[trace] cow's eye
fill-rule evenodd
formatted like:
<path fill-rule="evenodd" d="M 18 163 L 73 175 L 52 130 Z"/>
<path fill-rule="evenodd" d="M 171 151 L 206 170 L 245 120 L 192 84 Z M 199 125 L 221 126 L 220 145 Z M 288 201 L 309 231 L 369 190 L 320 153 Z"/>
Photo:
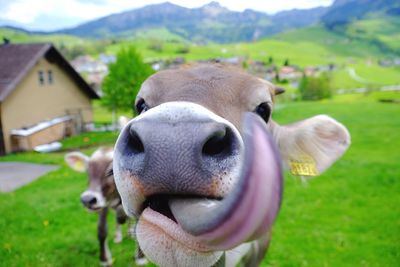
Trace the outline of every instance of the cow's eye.
<path fill-rule="evenodd" d="M 263 103 L 262 103 L 256 107 L 255 112 L 256 113 L 267 123 L 268 123 L 271 114 L 271 110 L 269 105 L 267 105 L 269 104 L 265 102 Z"/>
<path fill-rule="evenodd" d="M 140 114 L 148 110 L 149 109 L 147 105 L 144 100 L 145 99 L 140 99 L 137 103 L 135 107 L 138 114 Z"/>

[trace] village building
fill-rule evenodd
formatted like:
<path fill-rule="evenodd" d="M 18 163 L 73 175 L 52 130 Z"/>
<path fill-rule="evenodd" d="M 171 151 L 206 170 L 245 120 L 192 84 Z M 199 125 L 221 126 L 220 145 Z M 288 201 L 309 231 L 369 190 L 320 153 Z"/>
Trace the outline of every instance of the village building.
<path fill-rule="evenodd" d="M 51 44 L 15 44 L 5 43 L 0 46 L 0 155 L 15 151 L 26 150 L 61 139 L 65 136 L 73 134 L 93 122 L 93 118 L 91 100 L 99 98 L 96 93 Z"/>
<path fill-rule="evenodd" d="M 82 75 L 91 87 L 95 90 L 97 94 L 102 95 L 101 86 L 103 81 L 105 77 L 108 73 L 108 64 L 115 63 L 115 56 L 109 55 L 101 54 L 99 60 L 95 60 L 92 56 L 86 55 L 79 56 L 69 62 L 75 70 L 81 75 Z"/>
<path fill-rule="evenodd" d="M 300 79 L 303 75 L 303 74 L 299 69 L 297 66 L 283 66 L 279 71 L 279 79 L 282 80 L 287 80 L 289 81 L 296 80 Z"/>
<path fill-rule="evenodd" d="M 318 67 L 308 66 L 309 67 L 305 67 L 303 71 L 305 76 L 310 77 L 314 77 L 318 75 L 319 74 L 319 70 Z"/>

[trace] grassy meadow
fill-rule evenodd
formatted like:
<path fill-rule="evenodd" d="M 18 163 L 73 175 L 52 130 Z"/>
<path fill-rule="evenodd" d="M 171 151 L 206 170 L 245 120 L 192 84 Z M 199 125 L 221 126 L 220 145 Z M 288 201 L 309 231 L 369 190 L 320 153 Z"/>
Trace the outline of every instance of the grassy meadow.
<path fill-rule="evenodd" d="M 283 205 L 277 221 L 273 229 L 273 237 L 269 252 L 264 259 L 261 266 L 398 266 L 400 259 L 400 155 L 399 151 L 400 143 L 400 104 L 380 103 L 376 99 L 389 97 L 400 98 L 399 93 L 374 93 L 369 95 L 348 95 L 318 102 L 299 102 L 279 103 L 273 118 L 281 124 L 288 123 L 321 113 L 330 115 L 347 125 L 352 137 L 352 145 L 346 154 L 334 166 L 321 176 L 305 182 L 286 173 Z M 38 180 L 11 193 L 0 193 L 0 266 L 98 266 L 98 248 L 96 234 L 96 215 L 85 212 L 79 201 L 79 195 L 87 186 L 86 176 L 69 169 L 62 161 L 65 151 L 47 154 L 25 153 L 8 155 L 0 158 L 0 161 L 25 161 L 61 165 L 60 169 L 42 177 Z M 78 149 L 89 154 L 99 145 L 112 145 L 117 135 L 116 133 L 90 133 L 64 140 L 64 150 Z M 120 244 L 113 244 L 114 215 L 108 217 L 109 223 L 109 242 L 115 261 L 115 266 L 134 266 L 132 258 L 135 243 L 127 238 Z"/>

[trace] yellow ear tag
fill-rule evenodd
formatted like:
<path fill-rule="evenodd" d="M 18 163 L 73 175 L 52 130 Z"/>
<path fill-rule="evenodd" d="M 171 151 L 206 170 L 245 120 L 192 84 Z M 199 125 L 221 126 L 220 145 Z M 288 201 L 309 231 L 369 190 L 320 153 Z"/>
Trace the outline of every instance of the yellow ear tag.
<path fill-rule="evenodd" d="M 75 170 L 83 172 L 85 169 L 84 163 L 82 161 L 78 160 L 76 162 L 75 160 L 74 166 Z"/>
<path fill-rule="evenodd" d="M 289 160 L 289 164 L 291 171 L 292 174 L 298 176 L 316 176 L 318 175 L 318 171 L 316 167 L 316 164 L 313 158 L 307 155 L 303 155 L 295 159 L 291 159 Z"/>

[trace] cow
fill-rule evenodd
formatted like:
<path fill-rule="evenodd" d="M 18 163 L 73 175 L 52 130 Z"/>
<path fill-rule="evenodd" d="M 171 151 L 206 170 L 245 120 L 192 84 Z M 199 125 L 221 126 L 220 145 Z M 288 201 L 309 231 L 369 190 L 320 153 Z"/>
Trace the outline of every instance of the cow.
<path fill-rule="evenodd" d="M 100 266 L 112 266 L 112 257 L 107 242 L 107 216 L 109 209 L 115 210 L 116 214 L 116 229 L 113 242 L 118 243 L 122 242 L 123 236 L 122 237 L 121 225 L 127 222 L 128 218 L 121 205 L 121 199 L 117 191 L 113 174 L 112 169 L 113 151 L 113 147 L 100 147 L 89 157 L 80 152 L 70 152 L 65 155 L 65 160 L 68 166 L 74 170 L 80 172 L 87 172 L 89 180 L 89 188 L 81 194 L 80 199 L 83 205 L 88 211 L 99 213 L 97 229 L 100 251 Z M 137 247 L 135 258 L 137 265 L 144 265 L 148 262 L 138 246 Z"/>
<path fill-rule="evenodd" d="M 282 169 L 287 168 L 294 174 L 307 177 L 315 176 L 326 170 L 346 151 L 350 144 L 350 135 L 345 126 L 327 115 L 318 115 L 289 125 L 280 125 L 270 117 L 274 108 L 274 98 L 284 90 L 266 81 L 234 68 L 219 64 L 200 64 L 169 70 L 164 70 L 152 75 L 143 83 L 135 101 L 135 106 L 138 116 L 130 121 L 122 130 L 115 145 L 113 167 L 117 188 L 121 196 L 123 208 L 128 215 L 138 218 L 136 233 L 139 244 L 148 259 L 161 266 L 254 266 L 258 266 L 266 253 L 271 237 L 271 230 L 281 204 L 283 183 Z"/>

